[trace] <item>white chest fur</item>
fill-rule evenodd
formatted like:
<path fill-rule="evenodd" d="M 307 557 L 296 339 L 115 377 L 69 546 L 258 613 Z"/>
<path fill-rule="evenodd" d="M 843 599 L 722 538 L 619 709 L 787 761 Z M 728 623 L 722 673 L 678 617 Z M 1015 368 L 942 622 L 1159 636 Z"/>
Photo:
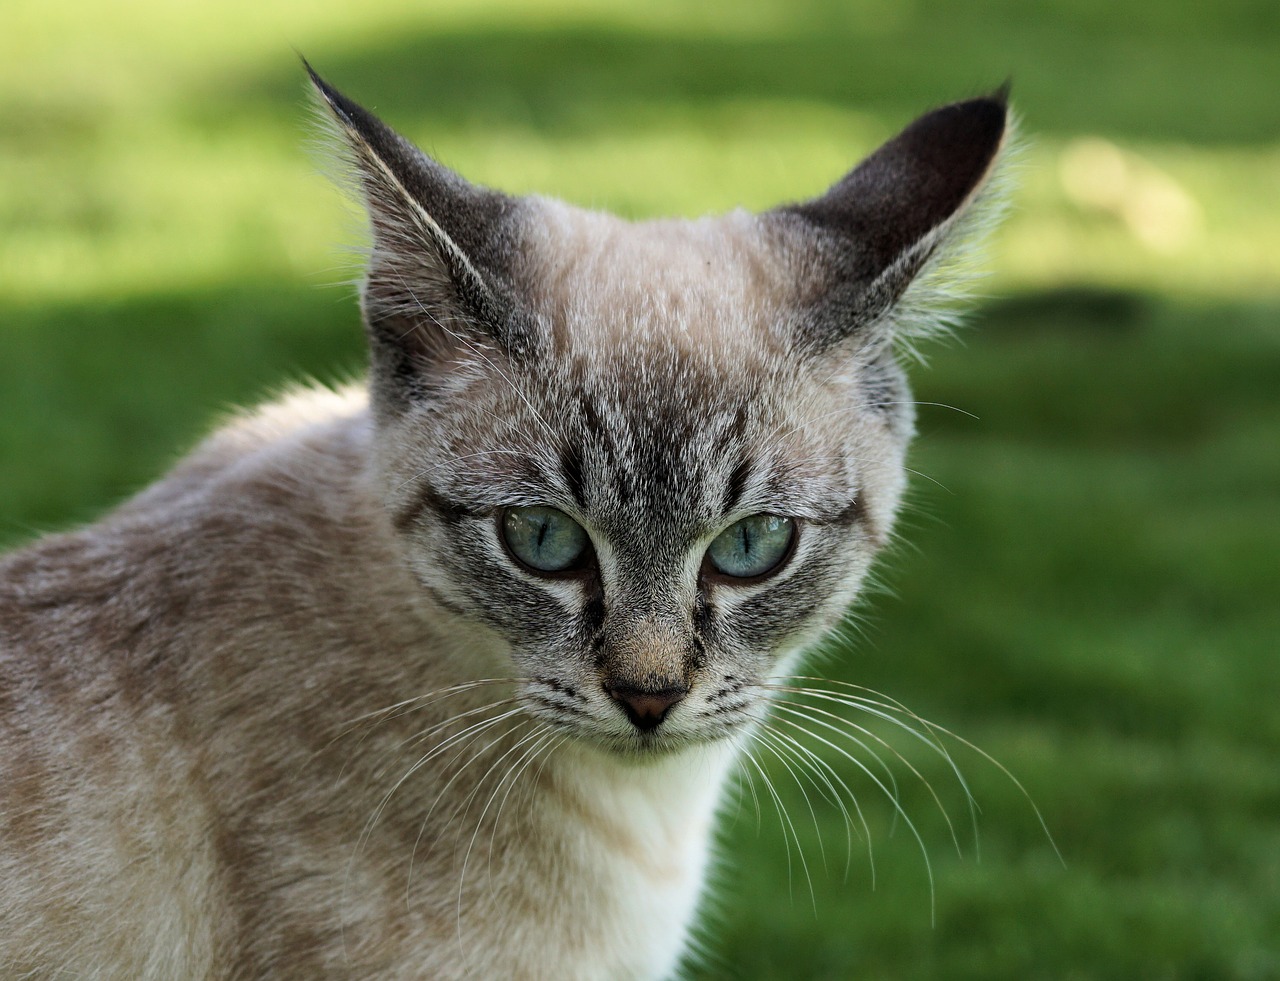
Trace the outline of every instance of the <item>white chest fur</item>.
<path fill-rule="evenodd" d="M 472 935 L 469 970 L 475 977 L 601 979 L 615 981 L 659 981 L 673 975 L 685 947 L 709 861 L 712 824 L 727 771 L 737 750 L 733 745 L 719 744 L 651 762 L 629 762 L 580 746 L 568 748 L 547 771 L 537 795 L 530 799 L 525 854 L 511 854 L 504 885 L 507 896 L 500 914 L 488 922 L 491 936 Z"/>

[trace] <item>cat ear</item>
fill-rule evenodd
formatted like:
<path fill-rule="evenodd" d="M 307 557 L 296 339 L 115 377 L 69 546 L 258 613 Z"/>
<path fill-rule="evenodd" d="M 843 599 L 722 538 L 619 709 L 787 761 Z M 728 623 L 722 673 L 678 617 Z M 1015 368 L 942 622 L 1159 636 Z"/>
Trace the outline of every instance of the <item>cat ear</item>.
<path fill-rule="evenodd" d="M 325 82 L 304 60 L 310 79 L 341 134 L 348 158 L 368 209 L 373 241 L 361 298 L 372 351 L 374 388 L 399 399 L 422 397 L 464 351 L 495 344 L 515 355 L 528 347 L 532 339 L 513 299 L 508 272 L 520 202 L 501 193 L 472 185 L 416 148 L 374 115 Z"/>
<path fill-rule="evenodd" d="M 819 248 L 827 262 L 829 284 L 806 326 L 808 343 L 822 350 L 856 333 L 865 343 L 886 343 L 913 327 L 926 326 L 929 303 L 901 302 L 915 281 L 947 255 L 984 210 L 981 199 L 1009 130 L 1008 84 L 990 96 L 947 105 L 921 116 L 868 157 L 818 199 L 777 209 L 772 214 L 802 219 L 819 240 Z M 927 281 L 910 292 L 923 294 L 945 292 Z"/>

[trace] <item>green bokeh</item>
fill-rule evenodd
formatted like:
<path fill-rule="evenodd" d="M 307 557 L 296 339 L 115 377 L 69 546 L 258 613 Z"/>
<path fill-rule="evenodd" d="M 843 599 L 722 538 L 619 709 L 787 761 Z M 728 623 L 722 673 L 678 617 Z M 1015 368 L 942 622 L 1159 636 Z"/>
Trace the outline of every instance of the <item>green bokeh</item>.
<path fill-rule="evenodd" d="M 957 341 L 932 347 L 915 383 L 922 407 L 912 507 L 849 644 L 823 658 L 822 672 L 888 693 L 991 754 L 1024 784 L 1066 861 L 1060 865 L 1029 801 L 1000 769 L 959 742 L 950 744 L 980 806 L 977 850 L 963 793 L 945 762 L 913 738 L 866 719 L 899 784 L 900 798 L 929 855 L 866 774 L 815 741 L 808 741 L 859 794 L 875 859 L 855 836 L 847 878 L 845 820 L 821 786 L 760 751 L 794 826 L 780 821 L 760 777 L 731 812 L 703 956 L 689 972 L 705 978 L 1280 979 L 1280 222 L 1280 7 L 1273 0 L 1100 2 L 754 0 L 733 4 L 409 0 L 79 4 L 8 0 L 0 40 L 0 542 L 87 519 L 152 479 L 224 411 L 303 379 L 352 377 L 363 359 L 350 282 L 358 224 L 317 174 L 297 48 L 334 82 L 471 177 L 515 191 L 535 190 L 637 216 L 755 207 L 814 193 L 921 108 L 1012 80 L 1024 138 L 1012 215 L 993 242 L 983 301 Z M 933 797 L 912 767 L 935 789 L 962 843 L 958 855 Z"/>

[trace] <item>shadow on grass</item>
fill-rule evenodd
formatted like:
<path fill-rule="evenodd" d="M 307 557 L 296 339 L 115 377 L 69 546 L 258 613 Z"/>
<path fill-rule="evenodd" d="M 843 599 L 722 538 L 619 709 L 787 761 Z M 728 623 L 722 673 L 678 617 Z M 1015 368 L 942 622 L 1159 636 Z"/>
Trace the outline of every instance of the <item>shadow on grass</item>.
<path fill-rule="evenodd" d="M 364 366 L 363 339 L 354 300 L 343 288 L 321 289 L 292 285 L 278 288 L 251 287 L 74 304 L 0 308 L 0 461 L 0 547 L 42 530 L 92 518 L 97 511 L 147 484 L 235 405 L 252 405 L 290 382 L 313 378 L 331 382 L 356 376 Z"/>
<path fill-rule="evenodd" d="M 978 415 L 985 426 L 997 426 L 1003 438 L 1081 450 L 1136 451 L 1191 449 L 1230 432 L 1238 423 L 1252 428 L 1261 420 L 1276 419 L 1280 372 L 1280 337 L 1273 328 L 1280 313 L 1277 303 L 1192 304 L 1132 292 L 1077 287 L 1011 296 L 987 305 L 950 341 L 926 350 L 932 370 L 917 375 L 919 396 Z M 972 434 L 976 429 L 963 413 L 927 406 L 922 411 L 922 431 Z"/>

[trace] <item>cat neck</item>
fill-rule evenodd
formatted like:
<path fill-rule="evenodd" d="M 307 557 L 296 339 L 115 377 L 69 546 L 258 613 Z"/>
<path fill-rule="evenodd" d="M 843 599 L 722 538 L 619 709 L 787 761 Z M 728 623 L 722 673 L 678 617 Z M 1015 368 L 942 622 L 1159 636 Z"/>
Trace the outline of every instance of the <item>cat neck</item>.
<path fill-rule="evenodd" d="M 508 902 L 506 910 L 543 905 L 549 882 L 559 884 L 558 910 L 549 918 L 532 917 L 537 931 L 559 939 L 530 955 L 539 962 L 529 977 L 605 977 L 666 978 L 675 974 L 712 860 L 713 823 L 726 778 L 739 747 L 727 740 L 648 759 L 622 757 L 581 742 L 567 742 L 555 753 L 529 799 L 523 860 L 539 874 L 524 876 L 514 887 L 511 898 L 529 890 L 527 903 Z M 563 944 L 578 948 L 578 959 L 572 966 L 554 953 Z M 510 976 L 510 966 L 495 960 L 486 976 Z"/>
<path fill-rule="evenodd" d="M 723 740 L 653 757 L 625 757 L 583 742 L 568 742 L 558 751 L 553 765 L 549 769 L 549 788 L 566 809 L 577 811 L 593 826 L 623 834 L 629 831 L 645 840 L 658 836 L 674 839 L 707 834 L 726 777 L 739 749 L 735 741 Z"/>

